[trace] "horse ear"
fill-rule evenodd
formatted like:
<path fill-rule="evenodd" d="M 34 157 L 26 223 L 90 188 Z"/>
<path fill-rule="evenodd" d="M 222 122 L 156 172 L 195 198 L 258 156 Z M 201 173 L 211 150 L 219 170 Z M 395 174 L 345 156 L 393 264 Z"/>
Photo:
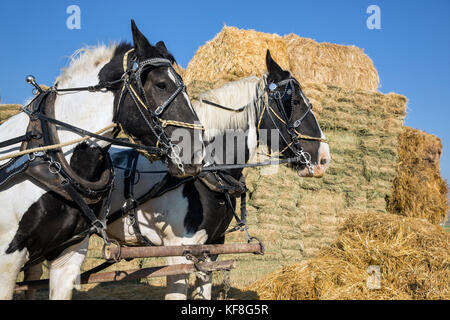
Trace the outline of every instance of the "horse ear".
<path fill-rule="evenodd" d="M 137 56 L 140 58 L 145 58 L 145 54 L 149 49 L 150 51 L 152 47 L 151 45 L 147 39 L 139 30 L 136 25 L 134 20 L 132 18 L 131 23 L 134 46 L 136 51 Z"/>
<path fill-rule="evenodd" d="M 269 75 L 268 74 L 269 79 L 273 81 L 274 82 L 278 82 L 282 80 L 286 79 L 290 76 L 288 71 L 284 71 L 271 56 L 270 51 L 271 50 L 267 49 L 266 56 L 266 64 Z"/>
<path fill-rule="evenodd" d="M 168 50 L 163 41 L 158 41 L 160 42 L 157 42 L 156 46 L 161 52 L 165 58 L 169 60 L 172 64 L 175 62 L 176 62 L 174 57 Z"/>
<path fill-rule="evenodd" d="M 166 46 L 165 45 L 164 41 L 159 41 L 158 43 L 157 41 L 156 47 L 157 47 L 163 51 L 169 52 L 168 51 L 168 50 Z"/>

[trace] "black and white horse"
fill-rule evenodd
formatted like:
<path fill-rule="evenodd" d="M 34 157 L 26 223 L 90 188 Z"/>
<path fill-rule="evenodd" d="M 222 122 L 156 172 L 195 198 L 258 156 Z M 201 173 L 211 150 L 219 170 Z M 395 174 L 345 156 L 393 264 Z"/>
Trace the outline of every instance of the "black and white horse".
<path fill-rule="evenodd" d="M 180 78 L 170 65 L 175 61 L 162 42 L 153 47 L 132 21 L 132 30 L 134 45 L 123 43 L 82 49 L 57 79 L 54 88 L 60 89 L 92 86 L 98 83 L 115 83 L 110 88 L 94 92 L 57 92 L 53 107 L 55 119 L 91 132 L 96 132 L 117 122 L 132 140 L 145 146 L 168 145 L 168 156 L 164 161 L 173 175 L 182 177 L 199 173 L 200 167 L 202 148 L 194 149 L 199 144 L 191 143 L 192 149 L 182 151 L 193 156 L 183 163 L 178 153 L 182 149 L 170 139 L 177 128 L 173 123 L 192 124 L 198 121 Z M 66 249 L 50 250 L 90 226 L 75 203 L 67 200 L 35 181 L 18 177 L 0 189 L 0 201 L 2 208 L 0 215 L 0 299 L 11 299 L 17 277 L 23 265 L 32 257 L 42 255 L 50 261 L 50 299 L 68 299 L 88 245 L 88 237 Z M 86 142 L 63 147 L 64 156 L 76 174 L 89 181 L 97 181 L 106 163 L 106 152 L 111 143 L 95 139 L 90 139 Z M 0 126 L 0 142 L 25 134 L 29 120 L 28 115 L 23 112 L 13 117 Z M 63 127 L 57 127 L 57 135 L 61 143 L 79 139 L 79 135 Z M 141 90 L 133 95 L 129 88 L 121 85 L 124 79 L 131 74 L 131 67 L 133 72 L 139 72 L 139 77 L 128 83 Z M 167 124 L 158 132 L 152 125 L 152 116 L 160 105 L 164 107 L 157 120 Z M 19 151 L 20 143 L 0 149 L 1 157 Z M 191 125 L 183 128 L 193 140 L 201 135 Z M 97 205 L 90 205 L 98 215 Z M 161 137 L 164 133 L 166 140 Z"/>
<path fill-rule="evenodd" d="M 321 177 L 329 166 L 330 160 L 329 147 L 308 102 L 296 80 L 292 78 L 289 72 L 282 70 L 267 51 L 266 61 L 268 73 L 261 78 L 252 77 L 229 83 L 220 88 L 204 93 L 200 102 L 194 103 L 194 107 L 205 129 L 204 140 L 211 145 L 217 140 L 222 140 L 228 131 L 244 132 L 243 163 L 254 157 L 259 144 L 267 144 L 281 159 L 299 155 L 290 135 L 288 126 L 282 115 L 284 113 L 292 123 L 301 118 L 301 123 L 294 129 L 306 139 L 300 139 L 300 146 L 310 162 L 303 160 L 291 165 L 300 177 Z M 224 234 L 233 219 L 236 200 L 232 199 L 233 210 L 228 204 L 224 194 L 213 191 L 202 182 L 194 179 L 178 186 L 153 199 L 138 205 L 136 218 L 142 235 L 155 245 L 219 244 L 224 242 L 225 238 Z M 165 177 L 166 166 L 160 161 L 150 163 L 140 155 L 136 167 L 138 179 L 134 187 L 134 195 L 138 199 Z M 136 234 L 129 216 L 126 215 L 108 225 L 107 234 L 123 244 L 134 245 L 143 244 Z M 167 286 L 166 299 L 186 299 L 187 291 L 187 275 L 167 276 Z M 117 177 L 111 205 L 112 211 L 118 210 L 124 206 L 125 198 L 124 170 L 117 170 Z M 198 272 L 193 294 L 194 298 L 211 299 L 211 275 Z M 222 152 L 217 148 L 211 163 L 224 163 L 223 157 L 230 154 L 234 162 L 240 156 L 235 143 L 222 145 Z M 122 148 L 112 148 L 110 152 L 116 167 L 123 168 L 129 166 L 130 149 Z M 86 252 L 77 252 L 77 260 L 73 259 L 64 265 L 68 272 L 78 269 Z M 171 257 L 167 259 L 168 264 L 191 263 L 183 257 Z M 242 176 L 242 169 L 235 169 L 227 172 L 237 180 Z M 209 101 L 233 110 L 223 110 L 203 101 Z M 28 278 L 35 279 L 40 275 L 41 270 L 37 266 L 37 274 Z M 72 291 L 71 286 L 58 289 Z M 267 138 L 262 138 L 264 130 L 272 132 L 263 135 Z M 273 89 L 268 99 L 268 88 Z M 71 296 L 68 291 L 63 296 Z"/>

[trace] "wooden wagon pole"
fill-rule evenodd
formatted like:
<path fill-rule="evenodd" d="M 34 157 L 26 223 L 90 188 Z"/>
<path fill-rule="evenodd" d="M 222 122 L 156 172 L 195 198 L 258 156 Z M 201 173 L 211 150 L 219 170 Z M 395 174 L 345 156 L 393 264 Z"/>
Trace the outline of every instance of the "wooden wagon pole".
<path fill-rule="evenodd" d="M 198 271 L 194 264 L 179 264 L 177 265 L 163 266 L 129 270 L 123 271 L 116 271 L 92 274 L 88 273 L 82 274 L 80 278 L 80 284 L 87 284 L 109 282 L 114 282 L 132 280 L 144 278 L 152 278 L 159 277 L 182 274 L 189 274 Z M 225 260 L 227 261 L 209 262 L 204 262 L 199 264 L 203 270 L 209 271 L 226 270 L 235 269 L 235 261 L 231 260 Z M 34 289 L 45 289 L 49 287 L 49 282 L 48 278 L 43 280 L 37 280 L 17 283 L 14 291 L 24 291 Z"/>
<path fill-rule="evenodd" d="M 213 255 L 218 254 L 236 254 L 245 253 L 264 254 L 264 245 L 261 243 L 248 243 L 246 244 L 228 244 L 206 245 L 194 245 L 172 246 L 123 247 L 119 248 L 115 247 L 109 247 L 104 249 L 104 258 L 107 260 L 117 259 L 115 260 L 138 258 L 160 257 L 183 256 L 188 253 L 194 256 L 201 256 L 205 254 Z"/>

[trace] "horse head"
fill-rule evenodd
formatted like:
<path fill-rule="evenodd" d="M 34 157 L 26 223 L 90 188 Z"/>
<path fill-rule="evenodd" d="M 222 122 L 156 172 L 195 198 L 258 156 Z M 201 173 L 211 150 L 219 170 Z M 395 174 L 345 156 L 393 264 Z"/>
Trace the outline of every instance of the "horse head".
<path fill-rule="evenodd" d="M 111 61 L 103 67 L 99 74 L 100 82 L 113 82 L 118 79 L 123 79 L 113 88 L 115 99 L 115 119 L 121 126 L 130 139 L 147 146 L 156 146 L 165 151 L 164 159 L 167 164 L 172 175 L 180 177 L 198 174 L 201 168 L 202 153 L 201 126 L 189 100 L 182 80 L 173 67 L 175 60 L 162 41 L 153 46 L 140 31 L 132 19 L 133 46 L 126 44 L 119 45 Z"/>
<path fill-rule="evenodd" d="M 291 75 L 289 71 L 283 70 L 271 56 L 270 51 L 267 49 L 266 58 L 266 62 L 268 73 L 267 77 L 268 109 L 265 113 L 262 119 L 262 126 L 266 129 L 274 129 L 278 131 L 278 146 L 279 150 L 273 150 L 274 141 L 268 141 L 268 145 L 273 151 L 278 152 L 280 158 L 288 158 L 297 157 L 298 161 L 290 164 L 291 168 L 297 170 L 298 175 L 302 177 L 322 177 L 329 165 L 331 158 L 328 144 L 325 137 L 313 112 L 311 104 L 303 92 L 299 82 Z"/>

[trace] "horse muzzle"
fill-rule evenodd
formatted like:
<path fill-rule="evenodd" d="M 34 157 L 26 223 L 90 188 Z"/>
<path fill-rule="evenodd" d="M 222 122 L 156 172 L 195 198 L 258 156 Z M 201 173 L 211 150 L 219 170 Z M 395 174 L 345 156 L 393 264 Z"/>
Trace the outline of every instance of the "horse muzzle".
<path fill-rule="evenodd" d="M 303 168 L 298 168 L 297 171 L 299 177 L 309 177 L 322 178 L 328 168 L 330 163 L 330 159 L 329 154 L 322 154 L 319 159 L 318 163 L 313 165 L 312 167 L 313 169 L 313 173 L 308 166 L 304 166 Z"/>

